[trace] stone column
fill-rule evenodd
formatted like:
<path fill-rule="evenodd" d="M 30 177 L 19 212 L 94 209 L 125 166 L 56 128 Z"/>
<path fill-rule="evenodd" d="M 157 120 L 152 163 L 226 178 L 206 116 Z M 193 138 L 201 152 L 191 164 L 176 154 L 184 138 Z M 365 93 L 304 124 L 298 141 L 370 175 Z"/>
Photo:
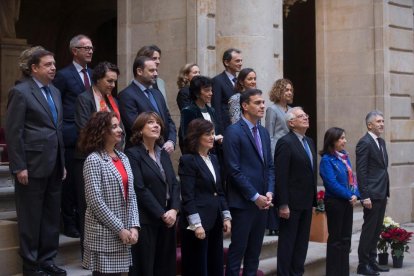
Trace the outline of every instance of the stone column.
<path fill-rule="evenodd" d="M 15 81 L 21 78 L 21 72 L 18 66 L 18 58 L 21 52 L 28 47 L 26 40 L 22 39 L 10 38 L 0 38 L 0 81 L 1 85 L 0 98 L 0 105 L 1 127 L 3 127 L 5 122 L 5 115 L 9 89 L 14 85 Z"/>

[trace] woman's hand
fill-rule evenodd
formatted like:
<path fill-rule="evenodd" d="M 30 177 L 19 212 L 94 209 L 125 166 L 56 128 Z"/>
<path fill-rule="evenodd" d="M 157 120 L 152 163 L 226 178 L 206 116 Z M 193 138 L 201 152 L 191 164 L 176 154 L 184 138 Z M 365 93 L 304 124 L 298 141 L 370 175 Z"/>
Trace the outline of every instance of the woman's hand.
<path fill-rule="evenodd" d="M 196 238 L 201 239 L 201 240 L 205 239 L 206 235 L 205 237 L 205 231 L 203 227 L 201 225 L 199 228 L 198 226 L 195 230 L 195 234 Z"/>
<path fill-rule="evenodd" d="M 231 221 L 228 219 L 227 219 L 223 221 L 223 232 L 226 233 L 226 234 L 231 232 Z"/>
<path fill-rule="evenodd" d="M 357 201 L 357 196 L 353 195 L 349 201 L 352 206 L 356 206 L 355 205 Z"/>
<path fill-rule="evenodd" d="M 131 246 L 132 244 L 136 244 L 138 241 L 139 234 L 137 229 L 136 228 L 132 228 L 128 231 L 130 231 L 130 242 Z"/>
<path fill-rule="evenodd" d="M 119 236 L 123 244 L 130 244 L 130 234 L 131 234 L 129 230 L 125 229 L 123 229 L 119 232 Z"/>

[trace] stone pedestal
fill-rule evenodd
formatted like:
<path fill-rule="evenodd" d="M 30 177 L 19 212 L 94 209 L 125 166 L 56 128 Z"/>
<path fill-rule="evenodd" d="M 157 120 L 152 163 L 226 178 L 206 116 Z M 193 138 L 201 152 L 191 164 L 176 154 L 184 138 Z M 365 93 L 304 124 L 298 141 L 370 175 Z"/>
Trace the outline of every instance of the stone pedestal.
<path fill-rule="evenodd" d="M 3 127 L 5 122 L 5 115 L 7 103 L 8 93 L 9 89 L 14 85 L 15 81 L 21 77 L 21 72 L 18 66 L 18 58 L 21 52 L 28 47 L 27 43 L 25 39 L 0 38 L 0 81 L 1 85 L 0 96 L 0 115 L 1 119 L 0 123 L 0 127 Z"/>

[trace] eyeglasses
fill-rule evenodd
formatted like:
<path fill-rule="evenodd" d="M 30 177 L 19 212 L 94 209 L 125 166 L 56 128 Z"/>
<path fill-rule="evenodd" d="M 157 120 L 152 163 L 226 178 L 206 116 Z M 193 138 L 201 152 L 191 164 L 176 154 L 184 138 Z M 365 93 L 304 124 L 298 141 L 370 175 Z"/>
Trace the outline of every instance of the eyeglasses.
<path fill-rule="evenodd" d="M 88 46 L 79 46 L 74 48 L 78 49 L 82 49 L 88 52 L 90 51 L 94 51 L 95 49 L 94 47 Z"/>
<path fill-rule="evenodd" d="M 303 114 L 297 115 L 296 118 L 300 119 L 304 118 L 308 118 L 307 119 L 311 117 L 307 114 L 305 113 Z"/>

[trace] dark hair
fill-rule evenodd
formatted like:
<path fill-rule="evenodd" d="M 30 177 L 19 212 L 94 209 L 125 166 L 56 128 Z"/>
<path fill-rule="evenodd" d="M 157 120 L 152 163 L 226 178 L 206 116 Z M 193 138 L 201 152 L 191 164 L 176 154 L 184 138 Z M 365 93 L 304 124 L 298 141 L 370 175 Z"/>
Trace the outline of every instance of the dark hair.
<path fill-rule="evenodd" d="M 337 127 L 331 127 L 325 132 L 324 139 L 324 143 L 323 148 L 319 153 L 321 156 L 325 154 L 333 154 L 335 151 L 335 142 L 339 140 L 341 136 L 345 133 L 345 130 L 341 128 Z"/>
<path fill-rule="evenodd" d="M 226 50 L 223 54 L 222 62 L 224 66 L 224 67 L 228 67 L 225 65 L 225 61 L 229 62 L 230 61 L 232 60 L 232 53 L 235 52 L 239 54 L 241 53 L 241 51 L 235 48 L 230 48 Z"/>
<path fill-rule="evenodd" d="M 137 53 L 136 57 L 142 56 L 146 56 L 150 58 L 152 58 L 154 52 L 158 52 L 160 55 L 161 57 L 161 51 L 159 47 L 153 44 L 154 45 L 147 45 L 140 48 Z"/>
<path fill-rule="evenodd" d="M 239 92 L 243 91 L 244 88 L 242 84 L 243 82 L 251 72 L 256 72 L 251 68 L 243 68 L 239 73 L 237 79 L 237 81 L 235 85 L 235 89 L 238 93 Z"/>
<path fill-rule="evenodd" d="M 188 153 L 196 154 L 198 153 L 199 145 L 199 140 L 201 136 L 207 133 L 210 133 L 214 128 L 214 127 L 213 123 L 207 120 L 200 118 L 198 118 L 191 121 L 188 126 L 187 133 L 186 138 L 185 136 L 184 144 L 185 152 Z"/>
<path fill-rule="evenodd" d="M 117 118 L 117 116 L 114 112 L 100 111 L 92 114 L 85 127 L 81 130 L 78 142 L 78 147 L 81 152 L 85 154 L 89 154 L 95 151 L 100 151 L 104 150 L 105 144 L 105 140 L 106 134 L 110 133 L 112 125 L 111 121 L 113 117 Z"/>
<path fill-rule="evenodd" d="M 113 71 L 114 72 L 119 76 L 120 72 L 118 67 L 116 65 L 106 61 L 102 62 L 100 62 L 93 70 L 93 72 L 91 78 L 92 82 L 95 84 L 96 84 L 98 80 L 104 78 L 106 73 L 109 71 Z"/>
<path fill-rule="evenodd" d="M 146 56 L 137 56 L 134 61 L 133 66 L 133 74 L 135 78 L 137 74 L 137 68 L 139 68 L 143 70 L 145 67 L 145 63 L 148 61 L 152 60 L 152 59 Z"/>
<path fill-rule="evenodd" d="M 212 87 L 212 81 L 209 77 L 203 76 L 196 76 L 194 77 L 193 77 L 190 83 L 189 89 L 190 97 L 193 101 L 196 101 L 201 92 L 202 87 L 203 88 L 207 88 Z"/>
<path fill-rule="evenodd" d="M 32 52 L 30 57 L 27 62 L 28 69 L 30 70 L 30 73 L 32 73 L 32 65 L 37 65 L 40 63 L 40 59 L 46 56 L 53 56 L 55 55 L 51 52 L 45 49 L 40 48 L 38 49 L 37 49 Z"/>
<path fill-rule="evenodd" d="M 130 142 L 135 145 L 142 144 L 143 140 L 142 130 L 148 122 L 149 120 L 153 119 L 159 124 L 161 129 L 160 132 L 160 136 L 157 140 L 156 143 L 161 147 L 164 143 L 163 139 L 163 135 L 165 127 L 163 121 L 159 115 L 155 112 L 151 111 L 146 111 L 148 112 L 142 112 L 136 119 L 132 127 L 132 135 L 130 139 Z"/>
<path fill-rule="evenodd" d="M 257 95 L 262 95 L 262 91 L 258 89 L 255 89 L 251 88 L 246 90 L 242 93 L 240 95 L 240 107 L 243 114 L 244 112 L 244 110 L 242 105 L 243 103 L 247 103 L 247 105 L 250 101 L 250 97 Z"/>

